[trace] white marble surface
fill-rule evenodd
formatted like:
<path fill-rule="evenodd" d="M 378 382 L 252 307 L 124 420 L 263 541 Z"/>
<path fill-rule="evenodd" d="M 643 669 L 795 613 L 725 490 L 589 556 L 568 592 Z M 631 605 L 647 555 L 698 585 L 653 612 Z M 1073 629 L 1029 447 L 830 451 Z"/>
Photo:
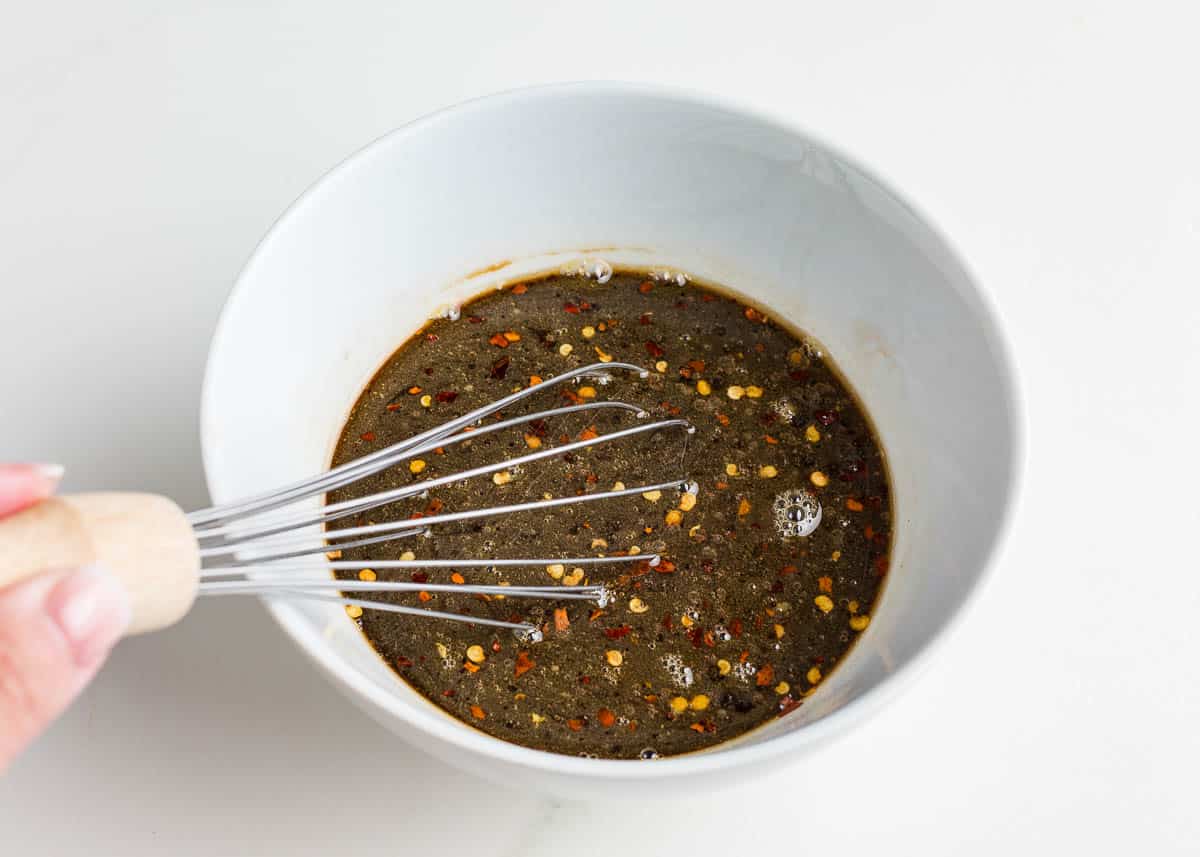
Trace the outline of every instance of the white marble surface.
<path fill-rule="evenodd" d="M 124 643 L 86 697 L 0 781 L 0 854 L 290 854 L 653 855 L 763 847 L 794 853 L 1008 854 L 1022 852 L 1195 854 L 1200 832 L 1194 801 L 1200 746 L 1198 610 L 1196 450 L 1170 438 L 1196 432 L 1200 266 L 1196 14 L 1180 3 L 753 3 L 465 4 L 275 2 L 191 5 L 114 0 L 106 4 L 46 2 L 6 8 L 0 47 L 0 457 L 63 460 L 69 487 L 147 488 L 196 506 L 205 500 L 196 426 L 203 358 L 218 309 L 240 265 L 276 215 L 322 171 L 365 142 L 426 111 L 489 91 L 549 80 L 612 77 L 665 82 L 718 93 L 796 120 L 857 154 L 914 197 L 954 239 L 996 298 L 1020 354 L 1031 427 L 1029 473 L 1019 522 L 999 570 L 950 646 L 917 686 L 874 721 L 820 754 L 748 788 L 633 806 L 553 805 L 457 774 L 391 738 L 324 684 L 253 602 L 205 603 L 174 630 Z"/>

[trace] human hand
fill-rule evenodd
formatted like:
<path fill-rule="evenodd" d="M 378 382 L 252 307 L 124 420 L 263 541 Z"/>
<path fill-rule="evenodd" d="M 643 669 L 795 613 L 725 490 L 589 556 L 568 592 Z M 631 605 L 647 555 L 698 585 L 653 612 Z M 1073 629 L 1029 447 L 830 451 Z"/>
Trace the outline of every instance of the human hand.
<path fill-rule="evenodd" d="M 130 621 L 129 599 L 119 582 L 100 567 L 50 570 L 0 590 L 0 772 L 6 769 L 16 756 L 68 706 L 95 674 Z M 16 513 L 54 493 L 63 469 L 53 465 L 0 464 L 0 518 Z"/>

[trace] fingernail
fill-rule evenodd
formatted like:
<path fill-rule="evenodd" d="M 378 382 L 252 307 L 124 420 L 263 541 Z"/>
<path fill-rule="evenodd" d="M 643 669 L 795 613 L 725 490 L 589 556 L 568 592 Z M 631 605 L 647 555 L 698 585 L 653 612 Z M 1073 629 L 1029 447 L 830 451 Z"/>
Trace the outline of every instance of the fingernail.
<path fill-rule="evenodd" d="M 128 595 L 120 582 L 102 567 L 93 565 L 75 571 L 59 582 L 47 597 L 46 611 L 59 626 L 72 648 L 77 664 L 82 667 L 93 665 L 117 642 L 130 621 L 130 608 Z"/>
<path fill-rule="evenodd" d="M 31 466 L 42 478 L 49 482 L 58 483 L 62 478 L 65 472 L 64 466 L 60 464 L 50 463 L 33 463 Z"/>

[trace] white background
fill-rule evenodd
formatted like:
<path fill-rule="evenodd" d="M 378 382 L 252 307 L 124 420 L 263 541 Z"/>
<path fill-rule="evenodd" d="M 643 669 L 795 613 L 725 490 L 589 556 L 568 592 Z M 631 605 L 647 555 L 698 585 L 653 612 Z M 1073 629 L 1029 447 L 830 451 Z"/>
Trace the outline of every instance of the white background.
<path fill-rule="evenodd" d="M 635 806 L 555 805 L 456 773 L 387 735 L 323 683 L 253 601 L 203 603 L 176 629 L 123 643 L 93 688 L 0 782 L 0 853 L 41 855 L 290 854 L 648 855 L 698 853 L 1008 855 L 1013 853 L 1194 854 L 1200 842 L 1200 685 L 1196 358 L 1200 332 L 1199 22 L 1191 4 L 1063 2 L 696 3 L 206 3 L 5 3 L 0 55 L 0 458 L 62 460 L 69 488 L 138 488 L 165 492 L 191 508 L 206 502 L 197 438 L 197 404 L 207 340 L 237 270 L 278 213 L 329 166 L 394 126 L 464 98 L 530 83 L 579 78 L 645 79 L 716 93 L 795 121 L 857 155 L 917 201 L 952 238 L 996 299 L 1019 356 L 1030 429 L 1027 477 L 1016 529 L 996 573 L 951 643 L 916 687 L 869 724 L 814 757 L 746 788 Z"/>

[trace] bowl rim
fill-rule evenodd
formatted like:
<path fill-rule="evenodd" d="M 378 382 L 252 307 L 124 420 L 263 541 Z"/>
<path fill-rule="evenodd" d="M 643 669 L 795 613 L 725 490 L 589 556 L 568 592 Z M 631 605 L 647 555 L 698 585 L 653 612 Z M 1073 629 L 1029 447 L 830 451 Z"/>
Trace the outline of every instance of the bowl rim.
<path fill-rule="evenodd" d="M 709 751 L 662 758 L 649 765 L 638 760 L 589 759 L 527 748 L 458 724 L 436 711 L 395 707 L 390 693 L 356 671 L 346 669 L 318 635 L 280 604 L 261 599 L 268 612 L 305 653 L 343 686 L 392 716 L 451 745 L 480 756 L 529 769 L 599 779 L 659 779 L 696 774 L 765 762 L 827 741 L 863 721 L 904 688 L 927 666 L 935 652 L 956 632 L 992 575 L 1012 532 L 1026 461 L 1026 413 L 1020 390 L 1017 363 L 994 298 L 980 286 L 979 278 L 933 219 L 874 169 L 868 169 L 841 147 L 795 123 L 724 98 L 671 86 L 622 81 L 575 81 L 523 87 L 482 95 L 421 116 L 367 143 L 314 180 L 272 223 L 241 269 L 221 309 L 209 347 L 202 386 L 200 412 L 201 457 L 211 496 L 226 499 L 216 461 L 220 447 L 213 442 L 213 366 L 229 329 L 238 298 L 278 233 L 332 183 L 346 178 L 371 155 L 438 124 L 469 114 L 550 97 L 618 96 L 675 103 L 721 112 L 817 145 L 852 166 L 906 207 L 960 268 L 977 304 L 977 318 L 996 358 L 1013 443 L 1002 513 L 992 532 L 979 572 L 962 600 L 938 631 L 921 645 L 911 659 L 852 701 L 802 728 L 756 743 L 742 743 L 736 738 Z"/>

